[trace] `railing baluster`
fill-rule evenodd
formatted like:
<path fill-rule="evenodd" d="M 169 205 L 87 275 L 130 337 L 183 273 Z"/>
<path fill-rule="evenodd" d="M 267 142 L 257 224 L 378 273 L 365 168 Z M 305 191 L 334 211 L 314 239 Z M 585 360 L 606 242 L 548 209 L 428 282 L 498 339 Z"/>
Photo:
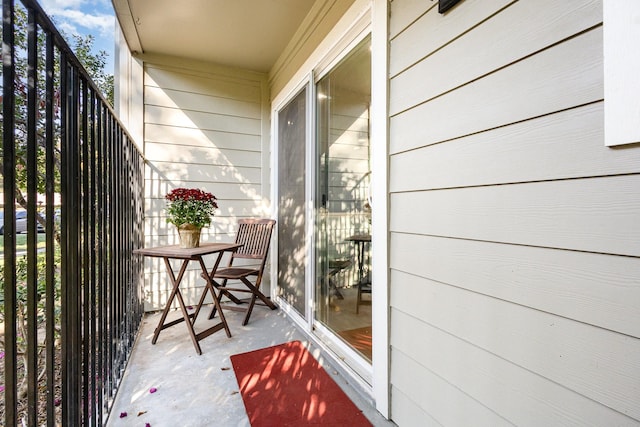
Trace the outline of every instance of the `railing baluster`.
<path fill-rule="evenodd" d="M 54 42 L 52 34 L 48 33 L 46 37 L 45 96 L 45 164 L 46 174 L 45 178 L 46 204 L 45 210 L 46 214 L 46 262 L 45 281 L 47 285 L 45 291 L 46 352 L 45 357 L 46 361 L 47 419 L 47 426 L 52 427 L 56 425 L 55 408 L 55 389 L 56 385 L 55 376 L 56 369 L 55 358 L 56 353 L 55 344 L 55 316 L 56 280 L 54 227 L 55 203 L 55 177 L 54 138 L 54 104 L 55 100 L 53 75 L 55 71 Z"/>
<path fill-rule="evenodd" d="M 87 176 L 87 181 L 88 193 L 85 197 L 88 201 L 88 224 L 90 224 L 89 230 L 88 243 L 89 286 L 88 299 L 91 303 L 89 305 L 89 316 L 88 321 L 90 324 L 90 338 L 89 342 L 90 346 L 87 350 L 91 358 L 91 362 L 89 368 L 91 398 L 90 403 L 92 425 L 100 425 L 100 419 L 98 415 L 99 400 L 100 390 L 97 384 L 98 380 L 96 348 L 97 332 L 98 328 L 96 318 L 97 311 L 96 302 L 97 302 L 96 295 L 97 284 L 96 277 L 96 217 L 96 177 L 95 173 L 96 163 L 96 153 L 95 149 L 96 135 L 96 103 L 95 92 L 91 90 L 89 115 L 90 131 L 88 141 L 88 154 L 86 162 L 90 170 Z"/>
<path fill-rule="evenodd" d="M 109 332 L 107 320 L 107 310 L 106 308 L 107 300 L 106 251 L 106 224 L 107 220 L 106 211 L 106 204 L 107 194 L 105 182 L 106 144 L 105 132 L 104 110 L 102 104 L 98 104 L 97 109 L 98 131 L 99 139 L 97 145 L 97 175 L 98 201 L 98 225 L 99 234 L 98 238 L 100 242 L 98 249 L 98 300 L 97 304 L 98 308 L 99 327 L 98 338 L 98 351 L 99 361 L 98 370 L 100 374 L 101 389 L 105 389 L 110 390 L 108 378 L 108 352 Z M 108 400 L 101 392 L 101 404 L 99 409 L 100 419 L 103 418 L 103 410 L 108 410 Z"/>
<path fill-rule="evenodd" d="M 17 348 L 16 339 L 17 335 L 16 324 L 17 299 L 16 290 L 16 271 L 15 210 L 14 197 L 16 185 L 15 180 L 15 149 L 14 145 L 15 123 L 15 43 L 14 32 L 15 14 L 13 0 L 3 0 L 3 42 L 2 46 L 3 74 L 3 146 L 4 236 L 4 309 L 5 333 L 4 362 L 5 368 L 4 383 L 5 387 L 4 394 L 4 423 L 8 426 L 17 425 Z"/>
<path fill-rule="evenodd" d="M 90 342 L 92 335 L 90 329 L 91 324 L 90 309 L 91 305 L 90 300 L 90 266 L 89 243 L 90 224 L 88 220 L 88 214 L 90 202 L 90 197 L 88 185 L 90 171 L 88 133 L 88 91 L 87 82 L 83 79 L 81 83 L 81 123 L 80 130 L 81 156 L 80 163 L 83 167 L 81 178 L 81 218 L 82 228 L 78 231 L 81 235 L 80 241 L 81 247 L 82 288 L 81 297 L 83 302 L 81 315 L 82 319 L 82 364 L 83 368 L 82 377 L 83 393 L 82 406 L 84 419 L 91 419 L 89 392 L 91 394 L 90 383 Z"/>
<path fill-rule="evenodd" d="M 37 185 L 38 177 L 36 129 L 37 125 L 37 71 L 38 61 L 37 52 L 37 30 L 35 12 L 28 8 L 27 33 L 27 139 L 26 159 L 27 179 L 27 303 L 26 315 L 23 320 L 26 324 L 26 358 L 27 390 L 27 425 L 36 427 L 37 423 L 36 419 L 38 403 L 37 383 L 38 369 L 37 350 L 38 346 L 37 337 L 37 305 L 38 301 L 37 288 L 37 262 L 36 255 L 37 235 L 35 214 L 36 214 Z"/>

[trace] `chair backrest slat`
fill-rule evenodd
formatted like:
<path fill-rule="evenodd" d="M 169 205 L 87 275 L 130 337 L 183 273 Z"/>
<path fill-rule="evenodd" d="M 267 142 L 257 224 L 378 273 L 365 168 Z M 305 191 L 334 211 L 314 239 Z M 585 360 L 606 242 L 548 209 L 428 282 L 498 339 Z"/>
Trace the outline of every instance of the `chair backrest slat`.
<path fill-rule="evenodd" d="M 276 221 L 272 219 L 242 219 L 238 221 L 239 226 L 236 238 L 236 243 L 244 245 L 233 254 L 233 258 L 240 258 L 259 259 L 266 258 L 269 249 L 272 232 Z"/>

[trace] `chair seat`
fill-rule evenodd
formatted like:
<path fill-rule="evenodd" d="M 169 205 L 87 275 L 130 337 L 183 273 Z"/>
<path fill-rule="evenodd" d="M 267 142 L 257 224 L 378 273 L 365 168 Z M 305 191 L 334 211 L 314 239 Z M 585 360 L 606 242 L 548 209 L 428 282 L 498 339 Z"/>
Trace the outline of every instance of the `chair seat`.
<path fill-rule="evenodd" d="M 276 221 L 271 219 L 240 219 L 238 223 L 238 229 L 236 235 L 236 243 L 241 246 L 232 253 L 227 268 L 218 268 L 210 278 L 213 282 L 213 286 L 220 291 L 220 297 L 225 296 L 235 304 L 240 305 L 244 302 L 234 295 L 235 292 L 252 293 L 247 309 L 238 307 L 241 311 L 247 311 L 242 324 L 247 325 L 257 299 L 274 311 L 277 307 L 271 300 L 260 291 L 260 286 L 267 259 L 272 232 Z M 209 319 L 215 316 L 216 308 L 213 306 Z M 237 280 L 241 283 L 233 283 L 228 286 L 228 280 Z M 242 264 L 234 264 L 236 260 L 241 260 Z"/>
<path fill-rule="evenodd" d="M 217 271 L 214 276 L 216 278 L 233 280 L 252 275 L 258 275 L 260 270 L 253 268 L 229 267 L 225 268 L 222 268 Z"/>
<path fill-rule="evenodd" d="M 372 291 L 371 286 L 371 282 L 360 282 L 362 283 L 358 283 L 359 291 L 359 292 L 364 293 L 371 293 Z"/>
<path fill-rule="evenodd" d="M 332 276 L 336 274 L 342 270 L 347 268 L 347 267 L 351 266 L 352 262 L 349 260 L 337 259 L 336 259 L 329 260 L 328 266 L 329 268 L 329 275 Z"/>

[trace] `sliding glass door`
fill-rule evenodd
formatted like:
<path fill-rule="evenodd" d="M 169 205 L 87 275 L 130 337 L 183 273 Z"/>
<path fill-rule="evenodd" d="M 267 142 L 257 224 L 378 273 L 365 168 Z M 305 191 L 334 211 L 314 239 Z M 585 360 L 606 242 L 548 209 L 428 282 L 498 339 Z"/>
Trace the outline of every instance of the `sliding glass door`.
<path fill-rule="evenodd" d="M 371 248 L 370 161 L 369 120 L 371 85 L 371 68 L 370 41 L 368 37 L 317 82 L 316 86 L 315 213 L 315 318 L 320 324 L 345 342 L 367 360 L 371 361 L 371 305 L 370 254 Z"/>
<path fill-rule="evenodd" d="M 278 244 L 278 294 L 282 298 L 302 316 L 306 316 L 307 305 L 306 286 L 307 247 L 306 224 L 306 172 L 307 108 L 307 90 L 303 89 L 284 107 L 279 111 L 277 120 L 278 126 Z"/>
<path fill-rule="evenodd" d="M 370 38 L 366 37 L 333 67 L 291 98 L 276 114 L 278 148 L 277 178 L 278 190 L 278 296 L 289 306 L 293 308 L 316 335 L 350 364 L 348 358 L 360 366 L 370 367 L 372 355 L 371 271 L 371 215 L 370 182 L 371 175 L 369 126 L 370 119 L 371 73 Z"/>

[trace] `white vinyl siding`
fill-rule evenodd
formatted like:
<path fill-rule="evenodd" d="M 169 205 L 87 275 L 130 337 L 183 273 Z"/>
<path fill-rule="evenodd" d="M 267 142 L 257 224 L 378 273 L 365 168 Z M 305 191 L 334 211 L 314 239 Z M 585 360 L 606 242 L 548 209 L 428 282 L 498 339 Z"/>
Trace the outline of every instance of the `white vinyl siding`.
<path fill-rule="evenodd" d="M 173 225 L 166 222 L 166 203 L 163 195 L 177 187 L 199 188 L 213 193 L 218 199 L 219 208 L 210 227 L 203 229 L 202 241 L 229 241 L 234 239 L 235 224 L 240 217 L 267 216 L 270 207 L 266 204 L 269 192 L 268 183 L 263 182 L 270 172 L 266 166 L 270 155 L 264 148 L 268 123 L 264 123 L 263 110 L 266 76 L 252 73 L 238 73 L 228 70 L 208 71 L 206 64 L 194 66 L 176 66 L 164 61 L 144 63 L 144 150 L 147 161 L 146 174 L 146 232 L 147 245 L 177 244 L 177 234 Z M 163 306 L 170 291 L 162 259 L 146 259 L 147 309 L 157 309 Z M 190 304 L 195 304 L 201 292 L 202 280 L 198 280 L 199 268 L 193 264 L 186 274 L 182 290 Z"/>
<path fill-rule="evenodd" d="M 457 425 L 637 425 L 640 421 L 640 265 L 640 146 L 612 149 L 604 146 L 603 36 L 601 0 L 533 1 L 466 0 L 444 15 L 437 13 L 437 2 L 392 0 L 390 28 L 389 255 L 390 271 L 391 417 L 399 426 Z"/>

